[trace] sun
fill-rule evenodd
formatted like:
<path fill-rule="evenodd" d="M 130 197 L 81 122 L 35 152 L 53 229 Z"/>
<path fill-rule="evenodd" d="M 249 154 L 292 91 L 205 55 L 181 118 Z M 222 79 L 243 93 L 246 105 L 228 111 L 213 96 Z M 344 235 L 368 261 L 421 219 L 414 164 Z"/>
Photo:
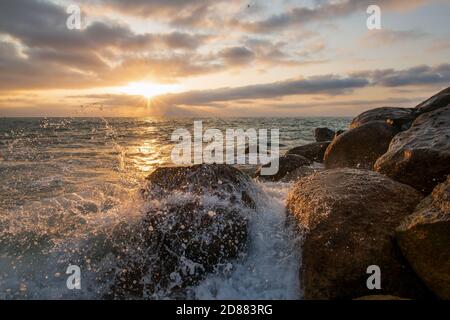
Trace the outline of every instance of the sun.
<path fill-rule="evenodd" d="M 148 99 L 156 96 L 178 91 L 180 86 L 172 84 L 159 84 L 148 82 L 133 82 L 123 87 L 118 88 L 119 92 L 131 95 L 140 95 Z"/>

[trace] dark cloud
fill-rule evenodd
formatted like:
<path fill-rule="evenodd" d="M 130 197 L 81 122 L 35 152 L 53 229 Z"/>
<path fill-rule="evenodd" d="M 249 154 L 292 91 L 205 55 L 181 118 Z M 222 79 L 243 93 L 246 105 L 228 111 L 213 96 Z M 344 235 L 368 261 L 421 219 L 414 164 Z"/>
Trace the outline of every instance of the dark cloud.
<path fill-rule="evenodd" d="M 327 76 L 313 77 L 306 79 L 298 79 L 282 81 L 273 83 L 253 85 L 233 88 L 226 88 L 198 91 L 193 91 L 177 94 L 173 94 L 159 97 L 168 104 L 183 105 L 204 105 L 212 102 L 225 101 L 248 99 L 257 99 L 272 98 L 291 95 L 314 94 L 329 94 L 333 95 L 348 92 L 354 89 L 367 86 L 370 83 L 365 79 L 360 77 L 346 78 L 342 78 L 328 74 Z"/>
<path fill-rule="evenodd" d="M 255 54 L 249 49 L 245 47 L 231 47 L 229 48 L 223 49 L 219 54 L 219 56 L 225 60 L 226 64 L 232 66 L 239 65 L 243 65 L 247 64 L 251 62 L 255 59 Z"/>
<path fill-rule="evenodd" d="M 29 0 L 1 0 L 0 5 L 0 31 L 20 40 L 23 44 L 29 47 L 49 48 L 61 50 L 100 50 L 109 47 L 115 47 L 123 50 L 130 49 L 146 49 L 156 46 L 164 46 L 170 49 L 184 48 L 189 49 L 194 49 L 200 46 L 209 37 L 202 35 L 197 35 L 181 32 L 173 32 L 165 34 L 136 34 L 126 25 L 111 21 L 95 21 L 81 30 L 69 30 L 66 26 L 67 15 L 65 8 L 48 2 Z"/>
<path fill-rule="evenodd" d="M 336 95 L 348 94 L 357 89 L 373 86 L 394 87 L 416 85 L 431 85 L 444 84 L 450 82 L 450 64 L 444 64 L 436 66 L 419 66 L 403 70 L 399 70 L 389 69 L 357 72 L 345 77 L 334 75 L 328 75 L 318 76 L 302 79 L 292 79 L 278 82 L 237 87 L 192 91 L 175 94 L 169 94 L 156 97 L 159 102 L 165 105 L 205 106 L 224 105 L 220 103 L 233 101 L 238 102 L 267 99 L 275 99 L 288 96 L 297 95 L 313 95 L 317 94 L 333 96 Z M 375 102 L 405 103 L 410 101 L 410 97 L 401 99 L 397 98 L 380 100 Z M 370 103 L 365 100 L 355 100 L 355 104 L 358 103 Z M 346 102 L 342 102 L 342 105 L 353 105 L 350 103 Z"/>
<path fill-rule="evenodd" d="M 273 15 L 265 19 L 254 21 L 246 21 L 235 19 L 231 19 L 230 26 L 237 26 L 246 31 L 251 32 L 262 33 L 273 32 L 281 29 L 285 29 L 292 26 L 299 26 L 314 22 L 318 22 L 328 20 L 332 20 L 346 16 L 358 11 L 365 13 L 368 6 L 374 4 L 372 0 L 344 0 L 340 1 L 316 1 L 316 7 L 310 7 L 298 6 L 280 14 Z M 408 8 L 423 2 L 422 0 L 379 0 L 375 3 L 384 9 L 401 8 Z"/>
<path fill-rule="evenodd" d="M 361 72 L 354 74 L 356 76 L 369 77 L 373 83 L 373 84 L 388 87 L 394 87 L 412 85 L 427 85 L 449 83 L 450 81 L 450 64 L 442 64 L 435 66 L 422 65 L 403 70 L 386 69 Z"/>
<path fill-rule="evenodd" d="M 16 90 L 54 88 L 82 88 L 98 86 L 118 85 L 146 77 L 150 78 L 173 79 L 183 76 L 197 75 L 211 72 L 218 69 L 207 57 L 201 57 L 194 51 L 211 37 L 210 36 L 177 31 L 153 34 L 136 34 L 126 25 L 111 21 L 94 21 L 81 30 L 69 30 L 66 26 L 67 14 L 64 7 L 45 1 L 23 0 L 1 0 L 0 5 L 0 35 L 8 35 L 0 40 L 0 90 Z"/>

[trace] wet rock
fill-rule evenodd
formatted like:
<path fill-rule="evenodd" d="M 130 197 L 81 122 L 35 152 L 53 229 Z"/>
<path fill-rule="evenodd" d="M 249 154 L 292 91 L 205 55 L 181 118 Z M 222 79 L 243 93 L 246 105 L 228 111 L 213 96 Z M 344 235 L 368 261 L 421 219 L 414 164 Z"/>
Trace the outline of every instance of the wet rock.
<path fill-rule="evenodd" d="M 364 124 L 375 121 L 388 121 L 399 128 L 399 130 L 406 130 L 410 127 L 416 116 L 412 109 L 406 108 L 382 107 L 378 108 L 372 109 L 362 113 L 352 120 L 350 127 L 351 129 L 356 128 Z"/>
<path fill-rule="evenodd" d="M 304 157 L 312 161 L 321 163 L 323 160 L 324 155 L 325 151 L 329 145 L 331 143 L 328 141 L 326 142 L 319 142 L 308 144 L 301 146 L 288 150 L 286 154 L 290 154 L 299 155 Z"/>
<path fill-rule="evenodd" d="M 420 203 L 413 214 L 407 217 L 397 229 L 397 237 L 399 245 L 404 255 L 416 273 L 439 298 L 447 300 L 450 300 L 450 187 L 450 176 L 448 176 L 446 181 L 435 188 L 432 193 Z"/>
<path fill-rule="evenodd" d="M 414 110 L 418 116 L 419 115 L 427 112 L 431 112 L 444 107 L 448 106 L 450 103 L 450 87 L 448 87 L 425 101 L 416 106 Z"/>
<path fill-rule="evenodd" d="M 254 203 L 249 194 L 249 190 L 252 189 L 253 183 L 248 175 L 233 167 L 228 165 L 214 164 L 198 164 L 200 165 L 167 167 L 160 167 L 147 177 L 150 183 L 148 184 L 146 189 L 142 190 L 144 198 L 157 197 L 171 195 L 174 191 L 183 192 L 188 192 L 201 195 L 206 192 L 222 199 L 243 200 L 246 205 L 253 207 Z"/>
<path fill-rule="evenodd" d="M 348 130 L 337 130 L 333 138 L 334 139 L 347 131 Z"/>
<path fill-rule="evenodd" d="M 126 239 L 115 251 L 120 260 L 108 298 L 124 298 L 128 297 L 157 299 L 163 296 L 174 298 L 187 298 L 188 287 L 196 284 L 209 273 L 218 270 L 232 259 L 245 253 L 248 234 L 248 218 L 253 212 L 254 201 L 250 195 L 255 187 L 252 181 L 240 171 L 228 165 L 196 165 L 187 167 L 166 167 L 158 169 L 148 177 L 149 183 L 143 194 L 146 199 L 143 218 L 130 229 L 118 230 L 117 238 Z"/>
<path fill-rule="evenodd" d="M 279 157 L 279 169 L 277 173 L 273 175 L 261 175 L 261 167 L 270 167 L 270 163 L 258 168 L 254 176 L 264 180 L 273 181 L 278 181 L 293 171 L 301 167 L 312 165 L 312 161 L 302 156 L 298 155 L 290 154 L 286 154 L 286 155 Z"/>
<path fill-rule="evenodd" d="M 317 142 L 323 142 L 332 140 L 335 134 L 336 133 L 332 130 L 328 128 L 324 127 L 319 127 L 321 128 L 315 128 L 314 133 L 315 138 Z"/>
<path fill-rule="evenodd" d="M 117 254 L 122 256 L 121 264 L 109 298 L 125 298 L 129 297 L 157 299 L 162 296 L 168 296 L 174 298 L 186 298 L 186 288 L 196 284 L 208 273 L 214 272 L 217 268 L 244 253 L 248 235 L 248 220 L 238 207 L 223 205 L 217 205 L 211 206 L 196 200 L 191 200 L 184 203 L 168 203 L 156 208 L 151 208 L 130 237 L 126 244 Z"/>
<path fill-rule="evenodd" d="M 401 184 L 373 171 L 344 168 L 322 171 L 299 180 L 290 191 L 287 200 L 287 207 L 293 221 L 306 233 L 302 250 L 302 262 L 300 277 L 305 299 L 352 299 L 374 293 L 365 286 L 369 276 L 366 272 L 370 265 L 380 266 L 382 283 L 381 290 L 377 290 L 377 294 L 388 295 L 396 295 L 408 298 L 420 298 L 428 295 L 426 288 L 407 265 L 393 239 L 396 228 L 404 218 L 410 214 L 422 198 L 421 194 L 409 186 Z"/>
<path fill-rule="evenodd" d="M 409 130 L 400 133 L 393 138 L 389 146 L 388 151 L 377 160 L 375 164 L 374 169 L 379 172 L 387 175 L 395 180 L 412 186 L 425 194 L 429 194 L 437 184 L 445 180 L 446 176 L 450 173 L 450 105 L 449 107 L 441 108 L 433 112 L 424 113 L 415 120 Z"/>
<path fill-rule="evenodd" d="M 332 141 L 326 150 L 324 157 L 324 163 L 327 168 L 349 167 L 367 169 L 372 169 L 373 165 L 378 158 L 386 152 L 392 139 L 398 131 L 396 128 L 383 121 L 373 121 L 350 130 L 342 134 Z"/>
<path fill-rule="evenodd" d="M 296 169 L 290 172 L 283 177 L 280 181 L 283 182 L 289 182 L 296 181 L 312 174 L 324 170 L 324 168 L 323 167 L 313 166 L 315 167 L 309 166 L 304 166 Z"/>

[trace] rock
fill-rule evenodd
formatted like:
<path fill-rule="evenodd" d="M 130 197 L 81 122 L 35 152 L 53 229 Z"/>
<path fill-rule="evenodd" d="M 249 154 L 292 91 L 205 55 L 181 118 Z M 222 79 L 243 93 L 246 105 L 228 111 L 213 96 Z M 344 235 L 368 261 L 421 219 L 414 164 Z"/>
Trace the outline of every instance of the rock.
<path fill-rule="evenodd" d="M 390 144 L 387 152 L 376 161 L 374 169 L 379 172 L 387 175 L 395 180 L 412 186 L 425 194 L 429 194 L 437 184 L 445 180 L 446 176 L 450 173 L 450 105 L 449 107 L 441 108 L 433 112 L 424 113 L 415 120 L 409 130 L 400 133 L 394 137 Z"/>
<path fill-rule="evenodd" d="M 239 170 L 229 165 L 212 164 L 198 164 L 200 165 L 167 167 L 159 167 L 151 174 L 147 178 L 150 182 L 146 189 L 142 190 L 144 197 L 148 198 L 151 196 L 164 196 L 171 195 L 174 191 L 189 192 L 202 195 L 207 192 L 222 199 L 227 198 L 233 200 L 236 196 L 248 206 L 253 207 L 254 203 L 248 193 L 252 189 L 253 183 L 250 178 Z"/>
<path fill-rule="evenodd" d="M 450 87 L 448 87 L 425 101 L 416 106 L 414 110 L 418 116 L 419 115 L 427 112 L 431 112 L 444 107 L 448 106 L 450 103 Z"/>
<path fill-rule="evenodd" d="M 407 217 L 397 229 L 397 239 L 400 247 L 404 255 L 416 273 L 435 294 L 442 299 L 446 300 L 450 300 L 450 176 L 448 176 L 446 181 L 435 188 L 432 193 L 420 203 L 413 214 Z"/>
<path fill-rule="evenodd" d="M 407 299 L 396 296 L 388 295 L 369 295 L 371 296 L 366 296 L 354 299 L 355 300 L 369 300 L 378 301 L 397 300 L 409 300 L 411 299 Z"/>
<path fill-rule="evenodd" d="M 372 171 L 345 168 L 322 171 L 299 180 L 290 191 L 287 200 L 287 207 L 292 219 L 305 234 L 302 250 L 302 262 L 300 277 L 305 299 L 351 299 L 367 295 L 373 295 L 373 291 L 367 288 L 366 283 L 369 276 L 366 271 L 369 266 L 376 265 L 381 268 L 382 287 L 376 294 L 396 295 L 409 298 L 421 298 L 427 296 L 428 291 L 404 261 L 399 249 L 393 240 L 395 229 L 405 217 L 409 215 L 422 198 L 421 194 L 409 186 L 394 181 L 385 176 Z"/>
<path fill-rule="evenodd" d="M 186 203 L 166 204 L 160 207 L 151 209 L 141 223 L 131 238 L 118 254 L 123 256 L 121 265 L 113 286 L 111 298 L 126 298 L 131 296 L 139 298 L 146 297 L 157 298 L 161 296 L 176 298 L 185 298 L 185 289 L 197 283 L 208 273 L 214 272 L 220 265 L 225 263 L 243 253 L 246 246 L 248 231 L 248 219 L 236 208 L 219 205 L 207 206 L 197 201 L 187 201 Z"/>
<path fill-rule="evenodd" d="M 319 172 L 323 170 L 323 168 L 321 167 L 313 166 L 315 167 L 308 166 L 304 166 L 296 169 L 286 174 L 280 181 L 283 182 L 289 182 L 296 181 L 302 178 L 310 175 L 314 173 Z"/>
<path fill-rule="evenodd" d="M 278 181 L 288 174 L 297 169 L 301 167 L 307 166 L 312 164 L 312 161 L 302 156 L 298 155 L 291 154 L 287 154 L 279 157 L 279 168 L 278 172 L 274 175 L 261 175 L 261 167 L 258 168 L 254 176 L 265 180 L 274 181 Z M 264 167 L 270 167 L 271 163 L 261 166 Z"/>
<path fill-rule="evenodd" d="M 332 141 L 326 150 L 324 157 L 324 163 L 327 168 L 352 167 L 366 169 L 372 169 L 373 165 L 378 158 L 386 152 L 392 139 L 399 130 L 383 121 L 375 121 L 361 125 L 342 134 Z"/>
<path fill-rule="evenodd" d="M 333 140 L 337 137 L 346 132 L 348 130 L 340 130 L 336 131 L 335 136 L 334 134 Z"/>
<path fill-rule="evenodd" d="M 412 109 L 406 108 L 382 107 L 378 108 L 372 109 L 362 113 L 352 120 L 350 127 L 351 129 L 356 128 L 364 124 L 375 121 L 389 121 L 396 126 L 401 130 L 406 130 L 410 127 L 416 116 Z"/>
<path fill-rule="evenodd" d="M 330 129 L 325 127 L 320 127 L 322 128 L 315 128 L 314 133 L 315 138 L 317 142 L 323 142 L 332 140 L 335 134 L 335 132 L 334 131 Z"/>
<path fill-rule="evenodd" d="M 186 298 L 188 287 L 196 284 L 209 273 L 219 269 L 229 261 L 245 253 L 248 234 L 248 216 L 254 212 L 252 208 L 254 202 L 250 195 L 255 186 L 249 178 L 237 169 L 226 165 L 196 165 L 187 167 L 169 167 L 159 168 L 148 177 L 149 183 L 143 194 L 146 199 L 143 218 L 131 228 L 116 230 L 116 238 L 125 239 L 113 252 L 121 257 L 109 295 L 105 298 L 158 298 L 162 296 L 174 298 Z"/>
<path fill-rule="evenodd" d="M 286 154 L 293 154 L 302 156 L 312 161 L 319 162 L 320 164 L 323 160 L 324 155 L 325 151 L 329 145 L 331 143 L 329 142 L 318 142 L 314 143 L 308 144 L 302 146 L 296 147 L 292 149 L 288 150 Z"/>

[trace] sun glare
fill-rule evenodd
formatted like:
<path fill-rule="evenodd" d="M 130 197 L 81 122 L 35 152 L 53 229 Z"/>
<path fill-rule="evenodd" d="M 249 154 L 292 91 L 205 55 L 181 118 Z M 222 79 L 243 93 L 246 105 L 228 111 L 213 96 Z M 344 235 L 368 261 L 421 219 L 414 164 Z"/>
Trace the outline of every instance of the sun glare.
<path fill-rule="evenodd" d="M 175 92 L 180 89 L 178 85 L 158 84 L 147 82 L 133 82 L 125 86 L 118 89 L 119 92 L 132 95 L 140 95 L 148 99 L 152 98 L 152 97 L 172 92 Z"/>

